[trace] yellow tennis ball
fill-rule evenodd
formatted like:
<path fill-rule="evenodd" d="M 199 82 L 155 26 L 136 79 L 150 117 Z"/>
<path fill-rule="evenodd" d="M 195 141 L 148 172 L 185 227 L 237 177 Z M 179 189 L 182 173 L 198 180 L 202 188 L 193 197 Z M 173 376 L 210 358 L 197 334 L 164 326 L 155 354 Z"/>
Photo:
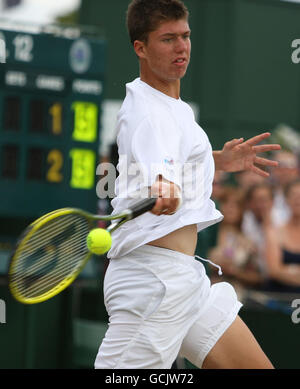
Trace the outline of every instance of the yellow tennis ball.
<path fill-rule="evenodd" d="M 106 253 L 110 248 L 112 243 L 112 239 L 110 233 L 104 229 L 100 228 L 96 228 L 92 230 L 88 233 L 87 240 L 87 246 L 90 252 L 94 254 L 101 255 Z"/>

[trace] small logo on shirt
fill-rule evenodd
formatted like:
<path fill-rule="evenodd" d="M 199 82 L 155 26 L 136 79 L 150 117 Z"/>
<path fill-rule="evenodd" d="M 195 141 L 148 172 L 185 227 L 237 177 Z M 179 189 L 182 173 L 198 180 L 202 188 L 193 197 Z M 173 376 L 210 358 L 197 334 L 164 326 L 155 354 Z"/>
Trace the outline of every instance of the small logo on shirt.
<path fill-rule="evenodd" d="M 173 166 L 174 164 L 174 159 L 169 157 L 167 157 L 164 159 L 164 163 L 168 165 Z"/>

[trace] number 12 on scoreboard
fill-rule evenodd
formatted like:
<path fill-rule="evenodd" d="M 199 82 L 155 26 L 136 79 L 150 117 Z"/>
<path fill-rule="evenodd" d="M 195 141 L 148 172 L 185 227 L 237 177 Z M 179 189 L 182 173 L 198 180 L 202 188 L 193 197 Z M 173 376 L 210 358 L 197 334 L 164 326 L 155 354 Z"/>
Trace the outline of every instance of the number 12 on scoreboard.
<path fill-rule="evenodd" d="M 72 160 L 72 168 L 70 186 L 77 189 L 91 189 L 94 187 L 95 177 L 95 172 L 96 156 L 95 152 L 91 150 L 81 149 L 72 149 L 70 152 L 70 156 Z"/>

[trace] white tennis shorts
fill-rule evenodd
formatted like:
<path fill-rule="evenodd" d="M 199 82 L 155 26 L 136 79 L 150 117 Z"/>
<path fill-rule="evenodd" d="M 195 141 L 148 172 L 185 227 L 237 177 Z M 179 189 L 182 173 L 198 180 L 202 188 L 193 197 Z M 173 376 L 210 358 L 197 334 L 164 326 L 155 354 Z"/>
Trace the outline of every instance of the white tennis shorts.
<path fill-rule="evenodd" d="M 190 256 L 172 250 L 145 245 L 120 258 L 111 260 L 104 281 L 104 296 L 106 308 L 110 317 L 108 329 L 98 352 L 95 363 L 95 368 L 102 369 L 170 369 L 178 354 L 187 359 L 200 369 L 206 356 L 218 340 L 235 319 L 242 304 L 237 300 L 237 296 L 232 286 L 226 282 L 222 282 L 211 285 L 202 263 Z"/>

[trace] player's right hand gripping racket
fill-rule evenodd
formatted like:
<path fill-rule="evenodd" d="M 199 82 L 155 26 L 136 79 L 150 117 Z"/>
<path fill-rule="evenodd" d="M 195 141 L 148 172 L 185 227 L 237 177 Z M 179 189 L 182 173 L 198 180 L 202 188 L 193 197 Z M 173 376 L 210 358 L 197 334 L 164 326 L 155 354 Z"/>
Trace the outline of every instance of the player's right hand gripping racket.
<path fill-rule="evenodd" d="M 157 198 L 147 198 L 119 214 L 106 216 L 90 214 L 79 209 L 69 208 L 60 209 L 49 213 L 41 217 L 28 226 L 20 237 L 11 258 L 9 270 L 9 285 L 12 295 L 19 301 L 26 304 L 35 304 L 50 299 L 62 291 L 72 283 L 82 270 L 92 255 L 87 247 L 86 238 L 90 231 L 97 226 L 97 220 L 112 221 L 111 225 L 106 229 L 110 234 L 124 223 L 145 213 L 154 207 Z"/>

